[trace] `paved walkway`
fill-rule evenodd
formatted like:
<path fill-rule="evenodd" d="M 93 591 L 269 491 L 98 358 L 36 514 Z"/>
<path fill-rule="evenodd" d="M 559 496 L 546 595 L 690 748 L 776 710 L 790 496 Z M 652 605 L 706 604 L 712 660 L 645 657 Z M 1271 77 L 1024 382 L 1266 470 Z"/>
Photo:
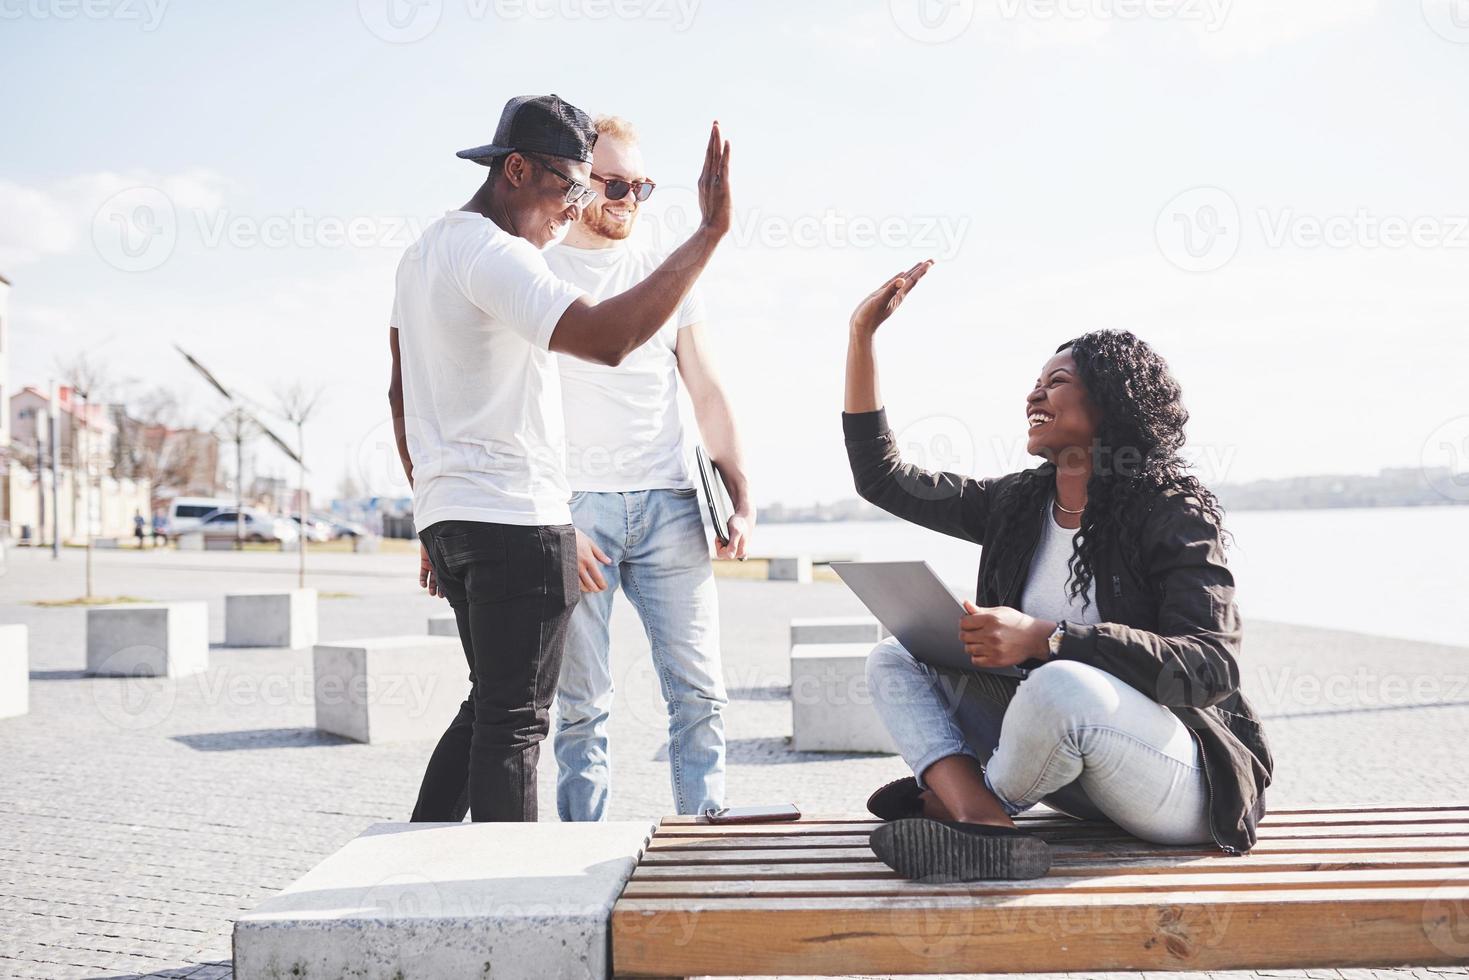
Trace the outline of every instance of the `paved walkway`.
<path fill-rule="evenodd" d="M 79 594 L 83 575 L 79 553 L 54 564 L 47 555 L 13 550 L 0 587 L 0 622 L 25 622 L 31 630 L 31 714 L 0 725 L 0 977 L 229 977 L 231 919 L 280 889 L 374 821 L 406 819 L 431 743 L 365 747 L 314 731 L 309 652 L 214 649 L 208 673 L 171 681 L 84 678 L 84 610 L 28 604 Z M 1469 650 L 1252 622 L 1243 663 L 1246 687 L 1265 717 L 1279 761 L 1272 804 L 1469 801 Z M 727 717 L 730 801 L 794 801 L 805 810 L 860 810 L 869 789 L 904 772 L 897 758 L 790 752 L 786 624 L 792 616 L 856 614 L 857 602 L 838 584 L 720 582 L 726 673 L 733 700 Z M 671 813 L 661 705 L 636 614 L 620 600 L 614 619 L 619 700 L 611 727 L 615 753 L 613 820 Z M 293 558 L 281 555 L 98 553 L 97 591 L 151 599 L 208 599 L 213 643 L 222 641 L 224 592 L 293 586 Z M 416 590 L 415 560 L 402 556 L 333 555 L 316 558 L 323 639 L 424 632 L 426 617 L 448 608 Z M 1469 970 L 1265 972 L 1214 976 L 1437 977 Z M 550 750 L 542 758 L 541 803 L 545 819 L 555 819 Z"/>

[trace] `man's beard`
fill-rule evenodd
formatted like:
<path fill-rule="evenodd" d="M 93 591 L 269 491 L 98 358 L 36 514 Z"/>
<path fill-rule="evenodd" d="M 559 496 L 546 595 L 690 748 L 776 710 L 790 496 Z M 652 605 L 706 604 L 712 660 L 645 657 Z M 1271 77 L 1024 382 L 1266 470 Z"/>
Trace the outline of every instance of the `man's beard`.
<path fill-rule="evenodd" d="M 606 216 L 605 207 L 600 207 L 596 210 L 588 212 L 583 219 L 587 224 L 589 230 L 595 234 L 608 239 L 617 240 L 624 240 L 630 236 L 636 217 L 636 211 L 629 213 L 629 220 L 622 222 L 616 222 Z"/>

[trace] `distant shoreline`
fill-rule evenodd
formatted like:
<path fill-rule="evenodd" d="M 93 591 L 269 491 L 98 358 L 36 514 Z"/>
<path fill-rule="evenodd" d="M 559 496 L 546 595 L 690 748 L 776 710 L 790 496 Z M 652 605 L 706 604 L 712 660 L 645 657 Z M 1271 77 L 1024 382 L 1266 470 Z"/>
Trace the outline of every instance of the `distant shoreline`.
<path fill-rule="evenodd" d="M 832 513 L 820 513 L 826 508 L 819 505 L 810 507 L 785 507 L 781 505 L 769 505 L 759 511 L 759 523 L 764 524 L 831 524 L 866 521 L 898 521 L 902 520 L 885 512 L 859 501 L 845 501 L 831 506 L 837 509 Z M 1453 500 L 1442 497 L 1435 500 L 1376 502 L 1354 501 L 1288 502 L 1284 501 L 1275 504 L 1230 502 L 1227 496 L 1221 495 L 1221 504 L 1227 513 L 1279 511 L 1283 512 L 1447 508 L 1469 506 L 1469 500 Z"/>

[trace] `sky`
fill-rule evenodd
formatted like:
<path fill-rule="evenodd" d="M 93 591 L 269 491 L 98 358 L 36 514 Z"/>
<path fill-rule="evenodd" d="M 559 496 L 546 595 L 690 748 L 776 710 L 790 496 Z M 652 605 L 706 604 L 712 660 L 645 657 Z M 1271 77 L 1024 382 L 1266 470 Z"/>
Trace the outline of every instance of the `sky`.
<path fill-rule="evenodd" d="M 911 460 L 984 475 L 1025 467 L 1023 399 L 1049 353 L 1063 340 L 1102 326 L 1131 329 L 1166 356 L 1186 393 L 1191 457 L 1207 483 L 1431 465 L 1463 468 L 1469 451 L 1469 181 L 1469 0 L 830 0 L 335 0 L 313 3 L 158 0 L 0 0 L 0 273 L 12 281 L 10 391 L 55 377 L 59 363 L 85 350 L 127 391 L 163 384 L 183 396 L 191 422 L 210 426 L 225 407 L 172 349 L 178 343 L 260 404 L 296 380 L 323 390 L 322 408 L 306 430 L 313 491 L 330 497 L 346 475 L 376 493 L 404 493 L 388 425 L 386 329 L 395 263 L 421 227 L 469 198 L 484 172 L 453 152 L 490 141 L 503 101 L 517 94 L 555 92 L 588 111 L 618 113 L 638 125 L 655 191 L 638 234 L 671 247 L 688 227 L 708 124 L 717 117 L 731 141 L 736 224 L 702 279 L 719 370 L 736 405 L 756 502 L 808 503 L 853 496 L 839 424 L 847 317 L 884 278 L 924 257 L 938 264 L 879 336 L 878 357 L 888 413 Z M 252 471 L 290 475 L 286 459 L 262 441 L 250 450 Z"/>

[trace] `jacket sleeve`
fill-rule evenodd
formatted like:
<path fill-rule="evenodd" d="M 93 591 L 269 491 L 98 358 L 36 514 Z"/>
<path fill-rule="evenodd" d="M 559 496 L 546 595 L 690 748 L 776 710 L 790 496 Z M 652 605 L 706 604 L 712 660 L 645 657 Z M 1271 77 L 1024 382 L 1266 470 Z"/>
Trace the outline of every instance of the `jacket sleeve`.
<path fill-rule="evenodd" d="M 1240 679 L 1236 656 L 1241 640 L 1241 626 L 1234 598 L 1234 578 L 1226 565 L 1219 531 L 1188 497 L 1176 496 L 1160 502 L 1149 522 L 1144 551 L 1148 581 L 1160 601 L 1156 633 L 1113 623 L 1090 625 L 1068 623 L 1059 646 L 1058 658 L 1080 661 L 1107 671 L 1167 707 L 1210 707 L 1238 690 Z"/>
<path fill-rule="evenodd" d="M 888 426 L 884 409 L 865 413 L 843 413 L 843 425 L 847 451 L 857 493 L 865 500 L 895 516 L 938 532 L 978 543 L 983 537 L 990 508 L 992 480 L 981 480 L 946 472 L 930 472 L 902 462 L 896 440 Z"/>

